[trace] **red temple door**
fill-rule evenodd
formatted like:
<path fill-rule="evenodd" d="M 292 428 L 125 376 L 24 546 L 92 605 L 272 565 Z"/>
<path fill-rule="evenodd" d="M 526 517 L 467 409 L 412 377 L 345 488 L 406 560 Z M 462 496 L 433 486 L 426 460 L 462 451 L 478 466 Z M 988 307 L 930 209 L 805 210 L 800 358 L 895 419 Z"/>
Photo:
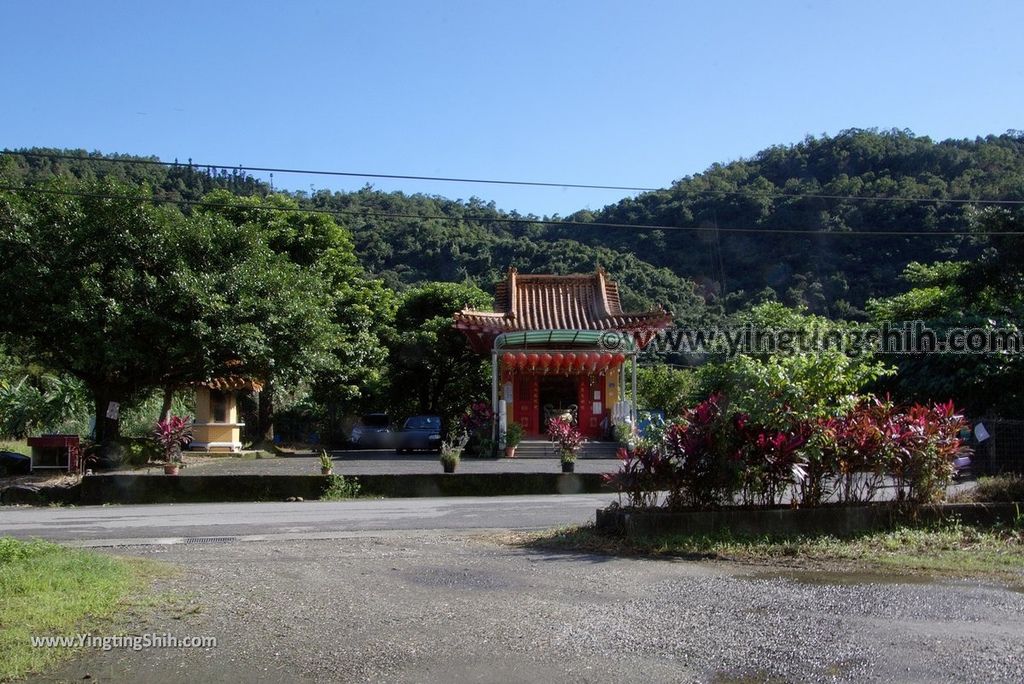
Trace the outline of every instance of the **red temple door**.
<path fill-rule="evenodd" d="M 578 397 L 579 415 L 578 422 L 580 431 L 589 439 L 598 439 L 602 437 L 604 432 L 601 424 L 605 414 L 604 397 L 604 380 L 603 376 L 592 377 L 580 374 L 578 386 Z"/>
<path fill-rule="evenodd" d="M 539 401 L 539 378 L 533 374 L 517 374 L 513 377 L 514 405 L 513 412 L 514 420 L 522 426 L 526 435 L 535 436 L 540 435 L 539 414 L 540 410 Z"/>

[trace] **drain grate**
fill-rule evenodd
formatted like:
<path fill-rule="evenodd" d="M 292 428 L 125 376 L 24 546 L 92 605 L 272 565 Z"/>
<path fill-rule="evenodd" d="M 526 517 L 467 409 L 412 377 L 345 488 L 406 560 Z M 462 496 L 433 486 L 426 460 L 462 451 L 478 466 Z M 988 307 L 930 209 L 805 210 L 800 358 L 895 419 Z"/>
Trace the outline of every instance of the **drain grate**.
<path fill-rule="evenodd" d="M 214 537 L 186 537 L 182 539 L 182 544 L 205 544 L 228 543 L 235 541 L 239 538 L 232 536 L 216 536 Z"/>

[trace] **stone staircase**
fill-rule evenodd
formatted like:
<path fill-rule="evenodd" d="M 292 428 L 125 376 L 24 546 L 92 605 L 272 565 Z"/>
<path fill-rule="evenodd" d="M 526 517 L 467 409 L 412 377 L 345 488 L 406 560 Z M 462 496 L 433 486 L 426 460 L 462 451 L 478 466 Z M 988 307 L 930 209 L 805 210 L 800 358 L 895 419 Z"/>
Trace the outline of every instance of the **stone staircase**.
<path fill-rule="evenodd" d="M 543 440 L 524 440 L 517 446 L 515 458 L 543 458 L 558 459 L 559 455 L 556 445 L 551 442 Z M 613 459 L 617 458 L 618 443 L 613 442 L 587 441 L 583 446 L 577 457 L 583 459 Z"/>

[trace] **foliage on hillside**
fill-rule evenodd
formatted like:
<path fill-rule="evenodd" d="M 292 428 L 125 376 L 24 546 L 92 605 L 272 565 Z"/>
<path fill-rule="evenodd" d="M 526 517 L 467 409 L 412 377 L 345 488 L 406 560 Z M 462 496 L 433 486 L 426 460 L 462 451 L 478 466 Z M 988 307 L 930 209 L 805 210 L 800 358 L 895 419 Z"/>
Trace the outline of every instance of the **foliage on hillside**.
<path fill-rule="evenodd" d="M 977 255 L 979 243 L 967 237 L 859 236 L 841 235 L 850 231 L 926 231 L 938 233 L 970 230 L 973 208 L 963 203 L 904 201 L 896 198 L 945 199 L 1024 199 L 1024 134 L 1018 131 L 972 140 L 935 141 L 903 131 L 878 132 L 852 129 L 832 137 L 810 138 L 792 146 L 773 146 L 748 159 L 710 167 L 707 171 L 682 179 L 669 188 L 626 199 L 599 212 L 581 212 L 571 217 L 578 221 L 704 227 L 708 232 L 644 230 L 634 233 L 597 227 L 587 230 L 572 226 L 550 232 L 552 236 L 569 235 L 588 244 L 641 254 L 652 266 L 669 268 L 677 275 L 695 279 L 709 292 L 722 292 L 744 302 L 768 286 L 786 303 L 807 305 L 812 312 L 841 315 L 856 314 L 868 298 L 895 294 L 903 287 L 895 276 L 911 261 L 927 262 Z M 714 231 L 714 227 L 817 231 L 815 235 L 732 233 Z M 877 197 L 889 199 L 870 201 L 842 197 Z"/>
<path fill-rule="evenodd" d="M 530 221 L 538 217 L 503 211 L 479 199 L 457 201 L 435 196 L 380 192 L 368 187 L 356 192 L 295 193 L 300 205 L 338 211 L 337 221 L 351 232 L 363 267 L 397 289 L 427 281 L 473 282 L 487 292 L 508 266 L 535 272 L 589 271 L 600 263 L 621 283 L 626 304 L 643 308 L 654 303 L 666 304 L 683 322 L 705 317 L 724 302 L 734 309 L 772 289 L 781 301 L 833 316 L 860 316 L 867 298 L 895 295 L 903 286 L 896 277 L 910 263 L 973 257 L 981 251 L 984 242 L 961 236 L 843 236 L 850 231 L 961 231 L 970 229 L 973 208 L 963 203 L 905 201 L 897 198 L 940 199 L 1024 199 L 1024 134 L 1014 131 L 999 136 L 938 142 L 906 131 L 874 131 L 851 129 L 834 136 L 810 137 L 794 145 L 769 147 L 748 159 L 713 165 L 702 173 L 680 179 L 668 188 L 624 199 L 597 212 L 581 211 L 565 219 L 574 223 L 553 226 Z M 62 161 L 4 155 L 1 161 L 28 182 L 54 174 L 103 177 L 148 184 L 159 198 L 197 200 L 216 188 L 243 195 L 267 194 L 271 188 L 239 171 L 205 169 L 184 163 L 170 167 L 132 165 L 127 155 L 114 155 L 119 163 Z M 706 228 L 702 231 L 610 228 L 577 224 L 594 222 Z M 812 230 L 814 235 L 715 232 L 720 229 Z M 842 197 L 882 197 L 873 202 Z"/>

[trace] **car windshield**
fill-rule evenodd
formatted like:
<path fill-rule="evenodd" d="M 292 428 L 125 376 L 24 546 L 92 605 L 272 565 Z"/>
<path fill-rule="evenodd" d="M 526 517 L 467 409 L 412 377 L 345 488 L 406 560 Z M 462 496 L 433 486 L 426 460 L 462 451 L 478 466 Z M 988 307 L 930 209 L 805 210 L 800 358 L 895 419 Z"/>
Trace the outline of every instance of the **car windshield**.
<path fill-rule="evenodd" d="M 405 424 L 405 429 L 440 429 L 440 418 L 435 416 L 417 416 L 408 419 Z"/>

